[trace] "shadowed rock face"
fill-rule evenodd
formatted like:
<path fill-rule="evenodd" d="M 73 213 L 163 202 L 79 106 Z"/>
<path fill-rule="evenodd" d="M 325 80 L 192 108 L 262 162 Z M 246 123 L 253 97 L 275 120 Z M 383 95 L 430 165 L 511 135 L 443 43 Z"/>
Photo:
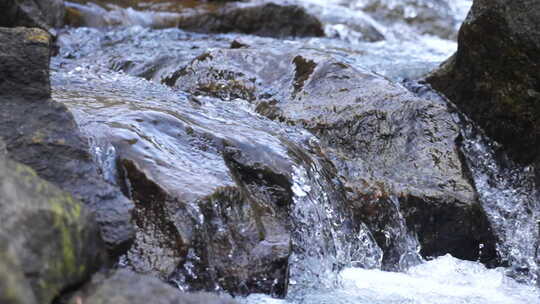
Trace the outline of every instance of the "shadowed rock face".
<path fill-rule="evenodd" d="M 513 1 L 505 0 L 487 1 L 477 0 L 460 30 L 458 52 L 427 78 L 427 82 L 434 88 L 444 94 L 483 128 L 490 137 L 503 144 L 504 148 L 517 161 L 526 165 L 539 160 L 538 155 L 540 148 L 540 72 L 540 13 L 540 2 L 531 0 L 523 0 Z"/>
<path fill-rule="evenodd" d="M 220 33 L 237 32 L 262 36 L 273 37 L 289 37 L 294 36 L 298 37 L 309 36 L 324 36 L 324 33 L 321 22 L 315 17 L 309 14 L 301 6 L 282 4 L 277 4 L 270 2 L 261 1 L 251 4 L 234 4 L 226 6 L 213 12 L 198 14 L 184 18 L 179 19 L 178 27 L 187 30 L 199 32 L 214 33 Z"/>
<path fill-rule="evenodd" d="M 82 204 L 67 193 L 61 191 L 55 186 L 43 180 L 30 168 L 0 156 L 0 287 L 2 303 L 49 303 L 65 289 L 81 283 L 100 267 L 104 261 L 105 249 L 99 235 L 99 229 L 92 215 Z"/>
<path fill-rule="evenodd" d="M 0 27 L 14 27 L 18 26 L 31 27 L 37 27 L 46 30 L 51 30 L 51 28 L 62 27 L 65 11 L 63 0 L 4 0 L 0 5 Z"/>
<path fill-rule="evenodd" d="M 224 295 L 220 296 L 204 293 L 185 293 L 153 277 L 140 275 L 127 270 L 119 270 L 106 277 L 97 274 L 92 283 L 85 287 L 85 289 L 72 297 L 70 304 L 86 303 L 91 304 L 145 304 L 149 303 L 156 304 L 234 304 L 238 303 L 229 296 Z"/>
<path fill-rule="evenodd" d="M 249 100 L 255 104 L 258 112 L 270 118 L 304 127 L 320 138 L 323 153 L 333 161 L 346 188 L 350 206 L 361 220 L 368 224 L 385 253 L 384 264 L 396 265 L 403 250 L 394 246 L 406 237 L 396 228 L 403 219 L 407 226 L 418 235 L 424 256 L 434 256 L 450 253 L 460 258 L 487 262 L 495 258 L 495 240 L 479 204 L 474 189 L 467 177 L 456 144 L 460 131 L 447 106 L 415 97 L 405 89 L 369 72 L 359 70 L 323 54 L 307 51 L 288 52 L 275 48 L 271 50 L 241 49 L 227 50 L 223 49 L 205 53 L 165 79 L 165 83 L 196 94 L 212 95 L 226 100 L 238 98 Z M 396 207 L 402 211 L 404 219 L 396 218 Z M 486 245 L 488 249 L 480 253 L 480 244 Z"/>
<path fill-rule="evenodd" d="M 34 168 L 39 176 L 82 200 L 95 213 L 101 229 L 102 236 L 114 254 L 124 251 L 133 237 L 133 229 L 130 222 L 131 202 L 123 196 L 121 192 L 107 183 L 99 176 L 97 168 L 92 159 L 87 140 L 81 134 L 70 112 L 62 105 L 51 100 L 50 95 L 49 69 L 50 39 L 46 32 L 36 29 L 14 28 L 16 29 L 0 29 L 0 79 L 5 79 L 0 85 L 0 137 L 5 141 L 7 154 L 10 158 Z"/>

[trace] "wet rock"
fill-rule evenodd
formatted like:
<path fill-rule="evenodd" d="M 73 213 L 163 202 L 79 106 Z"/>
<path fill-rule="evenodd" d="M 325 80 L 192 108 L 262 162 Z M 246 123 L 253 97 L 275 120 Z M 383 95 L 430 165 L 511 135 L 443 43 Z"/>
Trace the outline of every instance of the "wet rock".
<path fill-rule="evenodd" d="M 8 157 L 34 168 L 40 177 L 56 185 L 80 199 L 95 213 L 101 228 L 102 236 L 114 254 L 126 249 L 133 237 L 133 228 L 130 222 L 131 202 L 123 196 L 121 192 L 103 180 L 92 158 L 88 141 L 80 132 L 70 112 L 62 105 L 50 100 L 49 57 L 51 47 L 49 35 L 43 30 L 16 28 L 14 29 L 0 29 L 0 78 L 5 80 L 0 83 L 0 137 L 5 141 Z"/>
<path fill-rule="evenodd" d="M 0 27 L 14 27 L 18 26 L 29 27 L 36 27 L 48 30 L 62 26 L 65 12 L 64 4 L 62 0 L 4 0 L 0 5 Z"/>
<path fill-rule="evenodd" d="M 101 159 L 119 160 L 117 167 L 107 165 L 109 174 L 115 180 L 136 203 L 135 220 L 138 228 L 136 241 L 120 263 L 140 273 L 150 274 L 169 281 L 186 290 L 213 290 L 222 289 L 235 294 L 266 293 L 282 296 L 286 293 L 290 267 L 303 268 L 314 274 L 310 284 L 324 271 L 330 272 L 347 264 L 350 258 L 343 256 L 358 249 L 363 243 L 352 242 L 360 237 L 349 216 L 335 210 L 343 207 L 343 190 L 329 161 L 322 162 L 316 144 L 308 144 L 313 137 L 303 130 L 289 129 L 252 112 L 249 104 L 227 103 L 214 98 L 189 94 L 121 73 L 108 72 L 114 82 L 95 74 L 93 69 L 78 68 L 55 74 L 55 99 L 68 105 L 79 123 L 98 145 Z M 288 259 L 295 250 L 294 266 Z M 347 246 L 336 246 L 337 239 Z M 322 260 L 330 266 L 323 270 Z M 355 255 L 354 261 L 363 260 Z M 70 86 L 63 85 L 69 80 Z"/>
<path fill-rule="evenodd" d="M 343 183 L 348 190 L 348 198 L 359 219 L 366 222 L 385 251 L 385 264 L 389 267 L 397 264 L 406 250 L 392 246 L 407 237 L 407 231 L 398 227 L 406 224 L 412 232 L 418 234 L 424 256 L 436 256 L 448 253 L 464 259 L 488 261 L 496 257 L 494 238 L 485 215 L 480 208 L 475 191 L 468 178 L 456 142 L 459 138 L 459 129 L 446 105 L 417 98 L 404 88 L 369 72 L 360 70 L 324 54 L 307 51 L 288 52 L 275 48 L 271 50 L 243 49 L 227 49 L 211 51 L 200 56 L 165 80 L 166 83 L 196 94 L 211 95 L 227 100 L 238 98 L 249 100 L 255 104 L 258 112 L 270 118 L 307 128 L 321 140 L 322 152 L 332 160 Z M 404 214 L 403 220 L 396 216 L 397 208 Z"/>
<path fill-rule="evenodd" d="M 193 3 L 194 2 L 169 4 L 166 11 L 161 11 L 163 7 L 138 7 L 133 3 L 129 3 L 123 7 L 112 6 L 105 3 L 101 5 L 82 3 L 68 3 L 67 24 L 74 26 L 90 26 L 94 27 L 139 25 L 145 27 L 158 28 L 177 27 L 184 30 L 202 33 L 240 33 L 271 37 L 289 37 L 324 36 L 323 26 L 319 20 L 300 6 L 286 2 L 266 1 L 241 2 L 234 1 L 214 1 Z"/>
<path fill-rule="evenodd" d="M 216 10 L 201 14 L 196 14 L 192 16 L 187 16 L 179 20 L 178 27 L 190 31 L 210 33 L 223 33 L 236 32 L 255 35 L 271 37 L 285 37 L 324 36 L 324 33 L 321 22 L 316 18 L 308 13 L 300 6 L 288 4 L 277 4 L 273 2 L 259 1 L 252 3 L 235 3 Z"/>
<path fill-rule="evenodd" d="M 103 91 L 91 99 L 88 94 L 78 99 L 82 104 L 72 106 L 78 120 L 100 145 L 102 151 L 114 151 L 111 159 L 118 159 L 118 183 L 135 202 L 134 221 L 137 227 L 135 243 L 121 260 L 122 264 L 140 273 L 150 274 L 172 282 L 185 290 L 225 290 L 234 294 L 269 293 L 279 296 L 285 296 L 288 280 L 288 260 L 291 250 L 288 210 L 292 201 L 291 162 L 286 155 L 286 148 L 261 126 L 256 130 L 239 123 L 230 124 L 225 120 L 215 118 L 229 114 L 213 108 L 212 101 L 195 98 L 189 100 L 175 95 L 167 96 L 168 103 L 134 98 L 133 89 L 116 89 L 113 98 Z M 58 100 L 74 101 L 69 92 L 56 92 Z M 144 86 L 147 93 L 157 89 L 148 83 L 136 85 L 136 92 Z M 72 87 L 76 95 L 79 88 Z M 90 82 L 89 86 L 93 87 L 98 84 Z M 91 104 L 97 107 L 86 108 Z"/>
<path fill-rule="evenodd" d="M 482 127 L 490 137 L 501 143 L 513 159 L 523 164 L 538 163 L 538 152 L 540 148 L 540 77 L 538 71 L 540 67 L 540 44 L 539 3 L 535 1 L 508 1 L 499 0 L 495 1 L 474 1 L 473 7 L 459 32 L 458 51 L 437 70 L 427 77 L 427 81 L 437 90 L 443 93 L 463 111 Z"/>
<path fill-rule="evenodd" d="M 90 286 L 87 286 L 84 291 L 77 294 L 71 299 L 70 304 L 86 303 L 89 304 L 144 304 L 148 303 L 159 304 L 233 304 L 238 303 L 230 297 L 223 295 L 220 296 L 208 293 L 185 293 L 153 277 L 140 275 L 127 270 L 118 270 L 108 277 L 103 278 L 102 275 L 97 275 Z"/>
<path fill-rule="evenodd" d="M 67 193 L 61 191 L 55 186 L 39 178 L 35 171 L 21 164 L 2 158 L 0 162 L 0 258 L 0 288 L 6 291 L 0 297 L 10 303 L 32 303 L 34 294 L 37 303 L 49 303 L 63 291 L 83 282 L 100 266 L 104 258 L 104 246 L 99 235 L 99 229 L 92 215 L 82 204 Z M 34 293 L 24 288 L 29 285 Z"/>
<path fill-rule="evenodd" d="M 290 178 L 274 168 L 269 168 L 263 163 L 243 160 L 248 157 L 254 159 L 255 155 L 248 156 L 242 147 L 225 139 L 191 125 L 184 125 L 173 119 L 160 117 L 160 128 L 174 128 L 178 142 L 177 151 L 180 155 L 192 155 L 192 160 L 184 159 L 185 168 L 172 167 L 168 168 L 153 163 L 153 159 L 159 163 L 160 158 L 149 158 L 145 153 L 137 152 L 137 146 L 127 145 L 123 142 L 115 141 L 122 167 L 130 188 L 130 194 L 136 204 L 135 221 L 138 227 L 136 242 L 126 256 L 126 263 L 139 272 L 151 272 L 162 278 L 171 280 L 183 288 L 198 290 L 213 290 L 220 288 L 236 294 L 247 294 L 251 292 L 261 292 L 282 295 L 286 293 L 288 261 L 291 250 L 287 211 L 292 199 Z M 205 163 L 213 168 L 201 168 L 200 163 Z M 197 156 L 195 151 L 203 152 L 202 156 Z M 144 115 L 152 122 L 152 115 Z M 257 152 L 266 153 L 255 146 Z"/>

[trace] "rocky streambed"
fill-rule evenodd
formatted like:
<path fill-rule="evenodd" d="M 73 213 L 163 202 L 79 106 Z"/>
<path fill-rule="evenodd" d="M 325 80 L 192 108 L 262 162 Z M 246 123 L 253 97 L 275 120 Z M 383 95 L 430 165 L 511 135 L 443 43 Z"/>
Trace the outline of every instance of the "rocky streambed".
<path fill-rule="evenodd" d="M 0 86 L 0 256 L 0 303 L 540 303 L 538 287 L 540 201 L 536 121 L 540 116 L 538 95 L 538 17 L 535 1 L 386 1 L 69 1 L 12 0 L 0 5 Z"/>

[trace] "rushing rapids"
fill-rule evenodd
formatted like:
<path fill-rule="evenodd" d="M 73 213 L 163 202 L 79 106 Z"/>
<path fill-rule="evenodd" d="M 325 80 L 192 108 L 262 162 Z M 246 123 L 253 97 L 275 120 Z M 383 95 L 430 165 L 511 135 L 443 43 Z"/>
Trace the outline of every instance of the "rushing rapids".
<path fill-rule="evenodd" d="M 417 80 L 456 52 L 458 31 L 473 1 L 425 0 L 315 0 L 234 2 L 228 1 L 205 1 L 67 0 L 66 27 L 55 30 L 59 53 L 51 59 L 51 99 L 66 106 L 88 143 L 93 159 L 103 180 L 134 203 L 133 221 L 135 229 L 134 242 L 115 259 L 121 282 L 124 269 L 157 278 L 182 291 L 208 291 L 232 294 L 240 304 L 325 303 L 410 304 L 469 303 L 540 303 L 540 194 L 534 167 L 512 162 L 506 152 L 451 102 Z M 264 25 L 250 26 L 255 18 Z"/>

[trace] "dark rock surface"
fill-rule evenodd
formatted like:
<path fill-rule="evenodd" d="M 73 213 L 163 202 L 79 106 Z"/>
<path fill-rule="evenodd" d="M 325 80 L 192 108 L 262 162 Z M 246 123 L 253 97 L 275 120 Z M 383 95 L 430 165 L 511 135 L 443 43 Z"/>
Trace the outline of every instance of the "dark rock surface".
<path fill-rule="evenodd" d="M 427 77 L 427 81 L 437 90 L 443 93 L 485 130 L 488 135 L 503 145 L 513 159 L 523 164 L 539 162 L 538 152 L 540 148 L 540 47 L 540 2 L 531 0 L 519 0 L 515 1 L 505 0 L 488 1 L 476 0 L 459 33 L 457 53 L 449 59 L 436 71 Z"/>
<path fill-rule="evenodd" d="M 106 1 L 98 1 L 97 5 L 88 5 L 85 0 L 80 3 L 68 3 L 67 23 L 72 26 L 79 26 L 102 27 L 120 25 L 128 26 L 133 25 L 138 25 L 155 28 L 177 27 L 188 31 L 203 33 L 240 33 L 270 37 L 319 37 L 324 36 L 323 25 L 317 17 L 309 13 L 301 6 L 285 1 L 275 1 L 259 0 L 246 2 L 236 1 L 223 1 L 175 3 L 164 4 L 167 8 L 166 12 L 160 11 L 164 6 L 150 6 L 151 12 L 145 11 L 137 5 L 137 1 L 122 4 L 122 7 L 108 6 Z"/>
<path fill-rule="evenodd" d="M 278 4 L 266 1 L 256 1 L 253 3 L 235 3 L 216 10 L 179 19 L 178 27 L 190 31 L 210 33 L 220 33 L 237 32 L 262 36 L 275 37 L 282 37 L 323 36 L 324 33 L 321 22 L 315 17 L 307 13 L 304 8 L 296 5 L 286 4 Z"/>
<path fill-rule="evenodd" d="M 62 26 L 65 12 L 64 2 L 61 0 L 3 0 L 0 4 L 0 27 L 14 27 L 18 26 L 29 27 L 36 27 L 48 30 Z"/>
<path fill-rule="evenodd" d="M 350 214 L 334 212 L 341 222 L 335 223 L 320 217 L 327 210 L 344 209 L 343 191 L 331 163 L 320 153 L 318 145 L 309 143 L 313 137 L 306 132 L 288 128 L 255 114 L 248 104 L 226 103 L 219 99 L 188 94 L 149 81 L 108 70 L 115 84 L 94 74 L 94 68 L 73 69 L 73 73 L 59 72 L 54 75 L 55 83 L 54 99 L 67 105 L 74 114 L 80 126 L 100 148 L 98 157 L 109 163 L 119 160 L 117 168 L 108 166 L 108 174 L 136 203 L 135 217 L 138 229 L 136 242 L 121 262 L 138 272 L 151 274 L 173 282 L 183 288 L 214 290 L 218 288 L 237 294 L 260 292 L 283 296 L 287 288 L 290 254 L 322 256 L 338 250 L 333 243 L 338 238 L 355 250 L 358 229 L 352 223 Z M 65 67 L 73 64 L 70 59 L 56 59 Z M 324 231 L 323 222 L 328 227 L 339 227 L 338 231 Z M 302 265 L 310 271 L 320 269 L 311 265 Z M 303 188 L 300 197 L 292 190 Z M 219 41 L 227 48 L 231 41 Z M 346 225 L 341 218 L 349 218 Z"/>
<path fill-rule="evenodd" d="M 385 261 L 388 265 L 395 265 L 402 249 L 395 248 L 393 243 L 403 243 L 404 233 L 395 228 L 403 220 L 418 235 L 424 256 L 435 256 L 450 253 L 459 258 L 488 261 L 495 258 L 495 240 L 462 164 L 456 143 L 460 131 L 447 106 L 418 98 L 402 87 L 371 73 L 354 68 L 329 56 L 309 51 L 286 52 L 275 47 L 271 50 L 243 49 L 217 50 L 203 54 L 165 80 L 168 84 L 196 94 L 211 95 L 227 100 L 238 98 L 249 100 L 255 104 L 259 113 L 276 120 L 305 127 L 321 139 L 322 150 L 334 163 L 348 192 L 349 200 L 360 218 L 368 224 L 381 247 L 386 250 Z M 405 218 L 396 218 L 396 208 L 400 208 Z M 480 258 L 479 244 L 487 246 Z"/>
<path fill-rule="evenodd" d="M 44 179 L 55 184 L 84 202 L 94 212 L 101 228 L 102 236 L 114 254 L 124 251 L 133 237 L 133 228 L 130 222 L 131 202 L 123 196 L 121 192 L 104 181 L 93 161 L 87 139 L 82 136 L 70 112 L 62 105 L 50 100 L 49 59 L 51 46 L 49 35 L 43 30 L 17 28 L 13 29 L 0 29 L 0 79 L 6 79 L 0 83 L 0 136 L 5 142 L 8 156 L 15 160 L 31 167 Z"/>
<path fill-rule="evenodd" d="M 210 290 L 223 289 L 235 294 L 246 294 L 250 292 L 264 292 L 284 296 L 288 280 L 288 258 L 291 252 L 288 211 L 292 200 L 290 168 L 292 164 L 279 140 L 259 127 L 255 131 L 241 122 L 249 116 L 226 119 L 228 113 L 212 105 L 215 100 L 181 98 L 174 95 L 162 96 L 156 101 L 137 99 L 137 92 L 144 87 L 145 94 L 159 88 L 142 83 L 133 88 L 116 88 L 113 95 L 103 90 L 97 95 L 86 94 L 77 98 L 70 92 L 56 92 L 56 99 L 68 103 L 81 125 L 99 143 L 104 143 L 102 151 L 114 151 L 111 157 L 118 160 L 118 168 L 121 173 L 115 179 L 136 204 L 134 217 L 137 227 L 136 241 L 121 262 L 139 273 L 148 273 L 191 290 Z M 85 86 L 106 88 L 103 83 L 89 82 Z M 71 87 L 75 94 L 82 88 Z"/>
<path fill-rule="evenodd" d="M 150 303 L 155 304 L 233 304 L 238 303 L 229 296 L 222 295 L 220 296 L 208 293 L 184 293 L 154 277 L 140 275 L 127 270 L 118 270 L 108 277 L 104 277 L 104 275 L 96 275 L 92 283 L 72 298 L 69 304 L 77 304 L 81 303 L 90 304 L 146 304 Z"/>
<path fill-rule="evenodd" d="M 2 303 L 32 303 L 35 294 L 36 303 L 49 303 L 64 290 L 81 283 L 100 267 L 105 257 L 105 248 L 99 235 L 99 228 L 90 212 L 70 195 L 38 177 L 35 171 L 26 166 L 1 157 L 0 162 L 0 285 Z"/>

